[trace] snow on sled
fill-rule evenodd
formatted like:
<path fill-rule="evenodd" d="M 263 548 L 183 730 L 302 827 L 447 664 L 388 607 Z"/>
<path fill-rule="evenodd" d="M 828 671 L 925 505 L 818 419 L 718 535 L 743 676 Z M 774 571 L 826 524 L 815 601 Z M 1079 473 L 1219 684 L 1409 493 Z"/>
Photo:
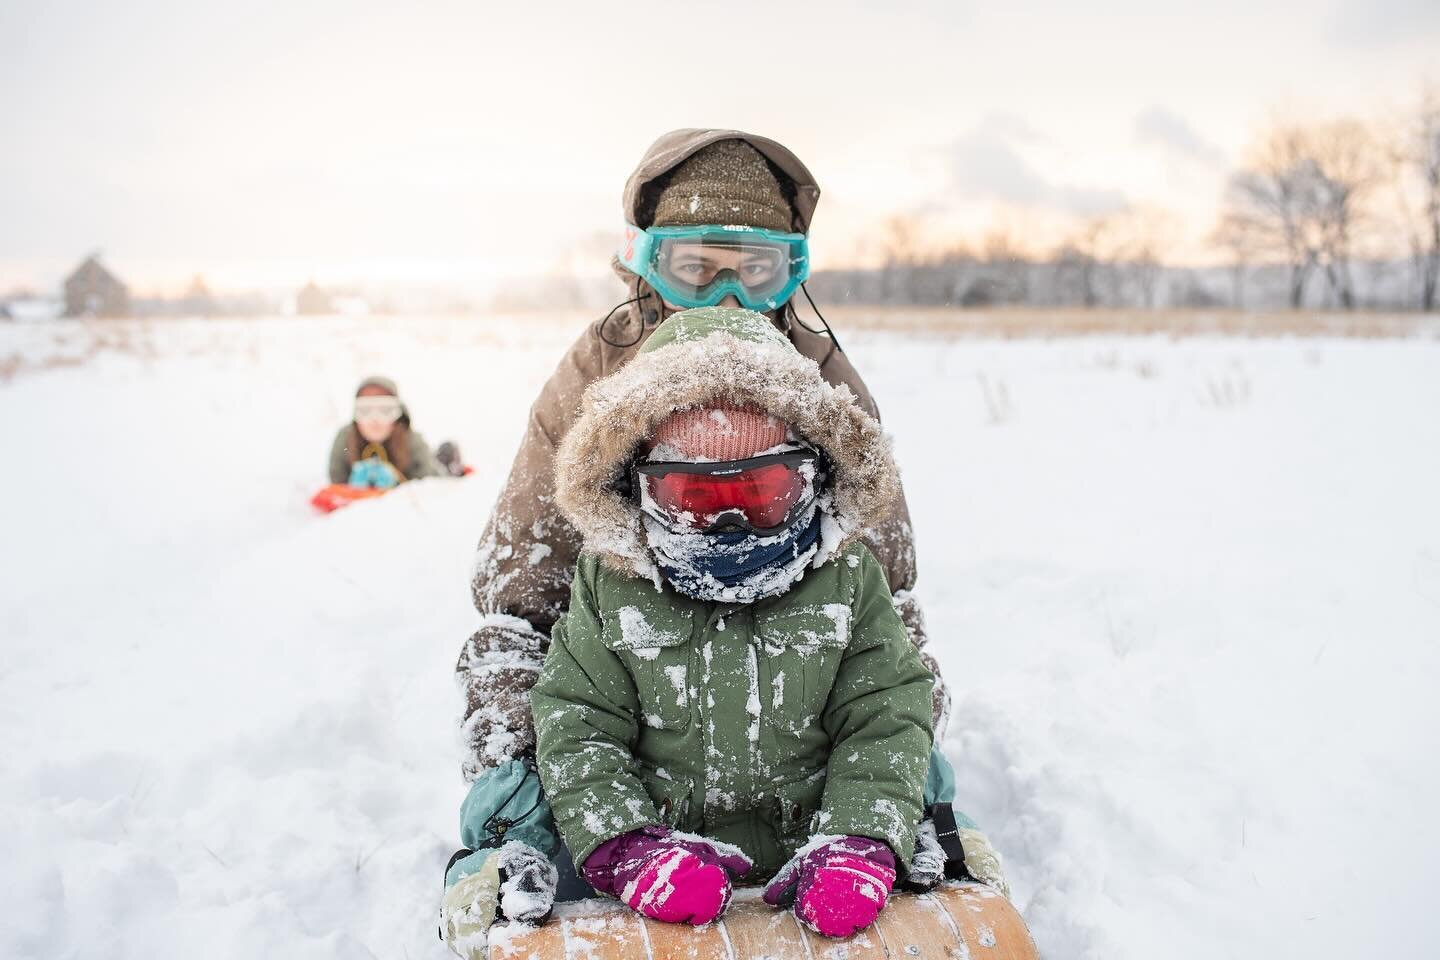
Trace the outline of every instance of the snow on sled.
<path fill-rule="evenodd" d="M 1019 914 L 1005 898 L 981 883 L 948 883 L 925 895 L 895 893 L 872 927 L 846 940 L 829 940 L 806 930 L 789 911 L 772 908 L 759 899 L 759 890 L 741 891 L 720 921 L 699 928 L 646 920 L 614 901 L 591 900 L 557 905 L 554 918 L 537 927 L 515 924 L 491 927 L 488 947 L 472 952 L 470 960 L 1038 960 L 1039 955 Z"/>
<path fill-rule="evenodd" d="M 389 491 L 383 489 L 354 486 L 347 484 L 330 484 L 317 492 L 310 500 L 311 505 L 322 512 L 328 513 L 346 506 L 357 501 L 377 497 Z"/>

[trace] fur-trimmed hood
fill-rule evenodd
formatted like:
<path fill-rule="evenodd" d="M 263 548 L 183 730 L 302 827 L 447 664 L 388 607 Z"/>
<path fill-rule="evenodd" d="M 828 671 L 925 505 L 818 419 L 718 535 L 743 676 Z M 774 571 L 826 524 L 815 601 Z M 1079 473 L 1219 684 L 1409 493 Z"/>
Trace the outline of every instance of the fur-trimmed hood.
<path fill-rule="evenodd" d="M 877 421 L 862 409 L 848 387 L 828 384 L 815 361 L 801 355 L 767 317 L 739 308 L 707 307 L 679 312 L 660 325 L 632 361 L 611 375 L 591 384 L 584 393 L 579 417 L 559 446 L 555 469 L 557 505 L 584 539 L 585 548 L 618 572 L 655 579 L 656 569 L 646 543 L 638 507 L 614 487 L 621 472 L 659 423 L 675 411 L 718 404 L 757 407 L 788 423 L 795 433 L 824 452 L 832 464 L 831 488 L 822 500 L 825 516 L 819 564 L 887 514 L 898 495 L 899 481 L 888 438 Z"/>

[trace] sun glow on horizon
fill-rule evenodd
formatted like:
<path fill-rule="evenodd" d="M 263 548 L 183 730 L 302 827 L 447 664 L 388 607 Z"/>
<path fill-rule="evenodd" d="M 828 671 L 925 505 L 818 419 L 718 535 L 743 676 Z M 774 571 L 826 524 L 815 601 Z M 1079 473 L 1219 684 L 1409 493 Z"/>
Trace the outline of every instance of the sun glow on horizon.
<path fill-rule="evenodd" d="M 215 289 L 273 289 L 315 280 L 345 287 L 428 287 L 485 297 L 511 277 L 606 273 L 603 237 L 619 233 L 621 186 L 647 143 L 674 126 L 735 126 L 787 142 L 817 174 L 823 193 L 813 237 L 817 268 L 874 263 L 895 220 L 909 221 L 933 248 L 983 249 L 1002 240 L 1033 257 L 1058 249 L 1097 217 L 1129 209 L 1164 212 L 1166 260 L 1197 265 L 1220 259 L 1209 242 L 1226 176 L 1273 113 L 1375 116 L 1418 92 L 1440 34 L 1440 20 L 1393 0 L 1321 11 L 1297 2 L 1187 14 L 1126 2 L 1107 19 L 1052 3 L 1037 29 L 1035 11 L 969 8 L 909 0 L 882 9 L 854 4 L 779 8 L 744 0 L 714 12 L 639 2 L 626 22 L 576 3 L 560 19 L 540 10 L 486 11 L 455 1 L 405 11 L 372 1 L 246 11 L 216 4 L 143 0 L 137 12 L 94 2 L 71 7 L 16 0 L 0 19 L 0 99 L 13 145 L 0 156 L 0 288 L 50 288 L 81 256 L 98 247 L 137 290 L 182 291 L 198 273 Z M 803 64 L 760 67 L 738 54 L 763 36 L 807 38 Z M 694 50 L 699 69 L 637 60 L 629 50 Z M 738 67 L 745 83 L 715 83 L 715 76 Z M 872 37 L 899 39 L 882 59 Z"/>

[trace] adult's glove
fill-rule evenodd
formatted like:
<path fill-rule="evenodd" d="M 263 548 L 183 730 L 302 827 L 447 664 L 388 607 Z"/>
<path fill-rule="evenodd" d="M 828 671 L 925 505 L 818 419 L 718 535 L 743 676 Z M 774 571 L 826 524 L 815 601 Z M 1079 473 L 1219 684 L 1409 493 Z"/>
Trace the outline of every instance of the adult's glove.
<path fill-rule="evenodd" d="M 973 879 L 987 884 L 1010 900 L 1010 889 L 1003 873 L 1000 856 L 986 836 L 967 815 L 951 809 L 947 818 L 946 805 L 937 812 L 933 807 L 917 829 L 915 852 L 909 865 L 905 886 L 909 890 L 922 891 L 931 889 L 948 876 L 952 879 Z"/>
<path fill-rule="evenodd" d="M 442 938 L 459 956 L 468 957 L 483 952 L 491 925 L 502 919 L 526 923 L 539 923 L 549 915 L 553 907 L 558 877 L 556 868 L 543 853 L 520 841 L 510 841 L 496 849 L 461 851 L 447 872 L 447 886 L 442 902 Z"/>
<path fill-rule="evenodd" d="M 1002 870 L 1001 858 L 988 839 L 986 835 L 971 823 L 971 826 L 961 826 L 958 830 L 958 836 L 964 852 L 964 866 L 970 876 L 994 888 L 1008 900 L 1011 896 L 1011 891 Z"/>
<path fill-rule="evenodd" d="M 917 830 L 916 850 L 909 866 L 906 887 L 913 890 L 929 890 L 947 876 L 953 879 L 971 878 L 988 884 L 1010 900 L 1010 890 L 1001 868 L 1000 856 L 973 820 L 955 808 L 956 780 L 953 768 L 937 745 L 932 749 L 924 792 L 925 814 Z"/>
<path fill-rule="evenodd" d="M 532 759 L 508 761 L 481 774 L 471 786 L 460 808 L 460 838 L 465 848 L 452 857 L 446 871 L 446 889 L 442 903 L 442 937 L 462 956 L 483 945 L 491 925 L 499 918 L 532 923 L 543 919 L 552 908 L 559 874 L 551 861 L 561 844 Z"/>

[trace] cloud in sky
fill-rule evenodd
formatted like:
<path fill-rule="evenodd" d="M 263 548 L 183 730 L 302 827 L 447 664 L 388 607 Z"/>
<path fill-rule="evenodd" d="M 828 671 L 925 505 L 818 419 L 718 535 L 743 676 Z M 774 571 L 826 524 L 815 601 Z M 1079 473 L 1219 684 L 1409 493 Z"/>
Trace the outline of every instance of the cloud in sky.
<path fill-rule="evenodd" d="M 1094 188 L 1052 180 L 1042 176 L 1022 152 L 1027 145 L 1044 144 L 1046 139 L 1018 117 L 998 115 L 989 117 L 975 128 L 954 141 L 947 152 L 953 187 L 967 199 L 976 198 L 990 199 L 1020 207 L 1047 208 L 1082 217 L 1102 215 L 1124 208 L 1128 201 L 1123 193 L 1114 189 Z"/>
<path fill-rule="evenodd" d="M 1135 134 L 1137 142 L 1144 145 L 1158 145 L 1204 165 L 1212 167 L 1223 167 L 1226 163 L 1225 153 L 1201 136 L 1185 118 L 1161 106 L 1152 105 L 1138 115 L 1135 122 Z"/>
<path fill-rule="evenodd" d="M 1430 43 L 1440 42 L 1440 3 L 1435 0 L 1342 0 L 1335 9 L 1330 26 L 1331 37 L 1338 45 L 1355 47 L 1384 47 L 1395 44 L 1419 41 Z"/>

